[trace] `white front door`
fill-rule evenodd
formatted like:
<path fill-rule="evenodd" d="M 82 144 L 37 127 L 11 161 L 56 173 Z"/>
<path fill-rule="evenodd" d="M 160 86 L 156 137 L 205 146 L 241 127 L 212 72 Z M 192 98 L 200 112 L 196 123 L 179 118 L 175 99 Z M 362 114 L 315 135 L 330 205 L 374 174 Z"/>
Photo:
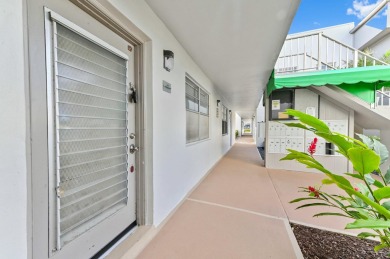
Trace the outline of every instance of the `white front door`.
<path fill-rule="evenodd" d="M 46 24 L 48 81 L 49 175 L 49 257 L 58 258 L 90 258 L 136 220 L 135 163 L 135 152 L 130 152 L 135 142 L 135 104 L 130 102 L 131 86 L 134 76 L 134 60 L 132 48 L 126 41 L 111 43 L 104 42 L 97 37 L 48 10 Z"/>

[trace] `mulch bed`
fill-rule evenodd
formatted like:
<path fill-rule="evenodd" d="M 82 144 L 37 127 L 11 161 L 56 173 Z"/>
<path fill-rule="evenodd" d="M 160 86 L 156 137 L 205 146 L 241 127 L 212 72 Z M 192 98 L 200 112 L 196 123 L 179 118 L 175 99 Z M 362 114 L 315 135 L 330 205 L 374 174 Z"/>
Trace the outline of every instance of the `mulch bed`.
<path fill-rule="evenodd" d="M 304 257 L 308 259 L 347 259 L 362 258 L 366 259 L 373 258 L 389 258 L 385 256 L 390 252 L 390 250 L 383 249 L 376 253 L 373 249 L 378 242 L 366 239 L 364 240 L 356 237 L 309 227 L 295 224 L 291 224 L 294 233 Z"/>

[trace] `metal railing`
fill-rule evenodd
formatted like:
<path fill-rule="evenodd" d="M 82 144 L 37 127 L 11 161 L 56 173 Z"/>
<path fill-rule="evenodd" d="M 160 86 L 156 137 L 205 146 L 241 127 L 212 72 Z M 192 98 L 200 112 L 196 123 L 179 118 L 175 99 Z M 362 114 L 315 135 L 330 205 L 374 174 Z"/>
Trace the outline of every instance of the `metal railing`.
<path fill-rule="evenodd" d="M 340 42 L 325 35 L 321 32 L 294 37 L 288 38 L 287 37 L 275 66 L 275 73 L 279 74 L 288 73 L 312 71 L 330 70 L 341 69 L 356 67 L 363 67 L 379 65 L 390 65 L 382 61 L 354 48 Z"/>
<path fill-rule="evenodd" d="M 379 107 L 383 107 L 390 108 L 390 91 L 384 91 L 384 89 L 380 90 L 377 90 L 376 93 L 376 106 Z"/>

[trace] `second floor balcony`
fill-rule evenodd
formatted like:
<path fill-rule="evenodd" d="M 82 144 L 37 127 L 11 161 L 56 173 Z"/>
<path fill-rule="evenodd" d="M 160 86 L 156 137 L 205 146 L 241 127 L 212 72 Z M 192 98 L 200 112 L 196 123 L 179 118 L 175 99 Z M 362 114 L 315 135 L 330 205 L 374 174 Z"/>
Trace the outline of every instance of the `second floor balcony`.
<path fill-rule="evenodd" d="M 389 65 L 383 61 L 372 56 L 368 53 L 359 50 L 345 44 L 326 35 L 320 32 L 293 37 L 287 37 L 279 56 L 275 66 L 275 74 L 284 74 L 300 72 L 305 72 L 327 70 L 331 70 L 382 65 Z"/>

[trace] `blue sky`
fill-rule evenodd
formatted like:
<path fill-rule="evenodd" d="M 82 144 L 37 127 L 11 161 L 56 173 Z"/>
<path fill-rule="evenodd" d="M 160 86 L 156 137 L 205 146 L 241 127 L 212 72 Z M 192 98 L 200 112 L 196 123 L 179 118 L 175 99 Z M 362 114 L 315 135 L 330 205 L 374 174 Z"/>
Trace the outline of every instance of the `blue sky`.
<path fill-rule="evenodd" d="M 375 6 L 377 3 L 383 0 L 301 0 L 301 3 L 288 33 L 293 33 L 342 24 L 343 23 L 355 22 L 355 25 L 359 23 Z M 386 20 L 385 11 L 383 11 L 369 22 L 368 25 L 382 29 L 386 27 Z"/>

